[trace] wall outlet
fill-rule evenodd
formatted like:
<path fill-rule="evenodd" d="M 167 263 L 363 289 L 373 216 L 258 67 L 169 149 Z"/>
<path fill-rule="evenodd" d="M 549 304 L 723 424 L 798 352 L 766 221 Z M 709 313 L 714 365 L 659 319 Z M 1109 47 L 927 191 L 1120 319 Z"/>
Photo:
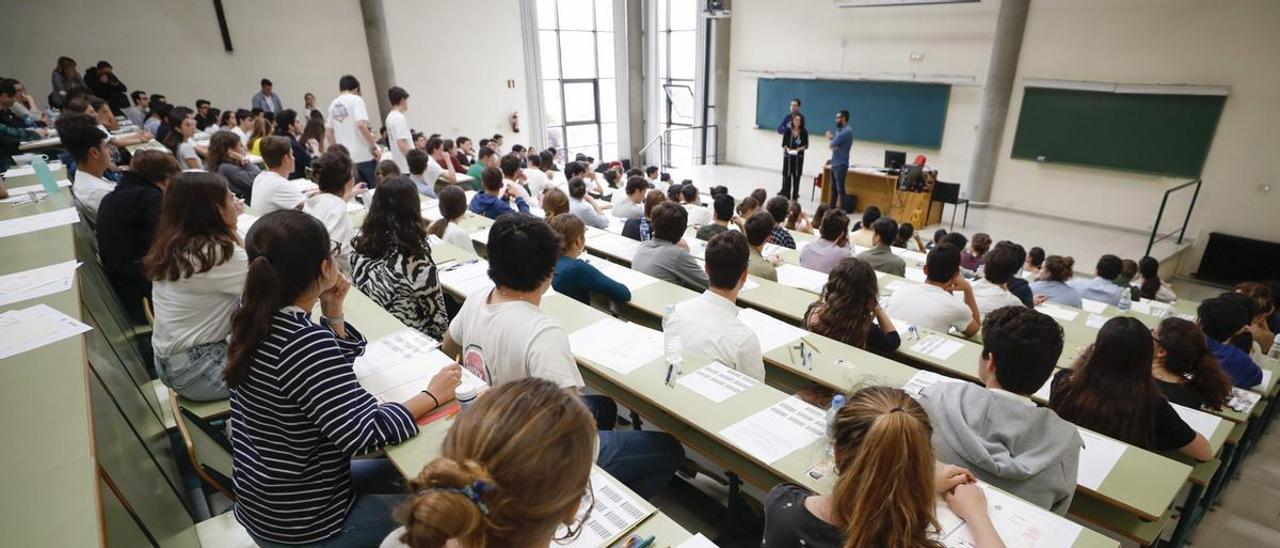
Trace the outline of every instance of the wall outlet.
<path fill-rule="evenodd" d="M 919 51 L 911 51 L 910 54 L 910 60 L 913 62 L 921 62 L 924 58 L 924 53 Z"/>

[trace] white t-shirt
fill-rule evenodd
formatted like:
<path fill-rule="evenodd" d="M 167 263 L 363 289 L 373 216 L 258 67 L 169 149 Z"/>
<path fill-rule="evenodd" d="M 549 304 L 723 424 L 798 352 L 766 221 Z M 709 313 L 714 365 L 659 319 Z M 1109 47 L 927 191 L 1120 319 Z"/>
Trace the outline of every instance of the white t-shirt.
<path fill-rule="evenodd" d="M 347 202 L 339 196 L 325 192 L 321 192 L 308 199 L 304 207 L 304 211 L 320 220 L 325 226 L 329 233 L 331 239 L 343 245 L 343 256 L 350 251 L 350 242 L 354 234 L 354 228 L 347 211 Z"/>
<path fill-rule="evenodd" d="M 463 348 L 462 365 L 492 386 L 530 377 L 546 379 L 563 388 L 573 387 L 582 388 L 584 384 L 570 349 L 567 333 L 559 321 L 541 311 L 537 306 L 523 301 L 489 304 L 488 300 L 493 289 L 489 288 L 469 296 L 449 326 L 448 335 Z"/>
<path fill-rule="evenodd" d="M 691 226 L 701 226 L 711 223 L 713 217 L 710 209 L 700 205 L 692 204 L 683 204 L 684 209 L 688 212 L 688 224 Z"/>
<path fill-rule="evenodd" d="M 525 168 L 523 171 L 525 175 L 528 189 L 532 197 L 540 201 L 542 194 L 549 186 L 550 180 L 547 175 L 541 169 L 535 168 Z"/>
<path fill-rule="evenodd" d="M 385 121 L 388 137 L 388 142 L 392 158 L 402 173 L 409 173 L 406 156 L 402 153 L 397 141 L 405 140 L 410 151 L 413 147 L 413 138 L 407 120 L 403 113 L 398 110 L 392 109 Z"/>
<path fill-rule="evenodd" d="M 433 157 L 428 157 L 428 162 L 427 167 L 421 176 L 425 183 L 429 185 L 434 185 L 440 177 L 445 171 L 444 167 L 439 164 Z"/>
<path fill-rule="evenodd" d="M 446 243 L 465 250 L 470 251 L 474 251 L 474 246 L 468 233 L 455 222 L 449 222 L 444 231 L 444 236 L 442 240 Z"/>
<path fill-rule="evenodd" d="M 75 197 L 91 214 L 95 215 L 103 198 L 117 187 L 115 183 L 92 175 L 82 170 L 76 172 L 72 190 Z"/>
<path fill-rule="evenodd" d="M 972 319 L 970 310 L 959 297 L 935 285 L 920 283 L 911 284 L 894 292 L 890 299 L 886 312 L 893 318 L 902 320 L 930 330 L 946 333 L 951 328 L 961 331 L 968 327 Z"/>
<path fill-rule="evenodd" d="M 712 358 L 742 373 L 761 381 L 766 378 L 759 339 L 751 329 L 737 318 L 738 310 L 735 304 L 709 290 L 699 296 L 676 305 L 677 325 L 683 348 Z"/>
<path fill-rule="evenodd" d="M 997 309 L 1009 306 L 1024 306 L 1023 302 L 1009 291 L 984 279 L 979 279 L 971 283 L 973 290 L 976 304 L 982 317 Z"/>
<path fill-rule="evenodd" d="M 616 192 L 625 196 L 621 201 L 616 202 L 612 210 L 612 215 L 619 218 L 628 219 L 643 217 L 644 209 L 643 203 L 637 203 L 633 202 L 620 190 Z"/>
<path fill-rule="evenodd" d="M 225 340 L 230 332 L 230 317 L 238 305 L 248 268 L 247 254 L 242 247 L 236 246 L 230 259 L 205 272 L 177 281 L 154 281 L 152 292 L 152 304 L 155 322 L 151 341 L 157 355 L 170 356 L 180 353 L 194 346 Z"/>
<path fill-rule="evenodd" d="M 250 135 L 238 126 L 231 128 L 230 131 L 236 134 L 240 138 L 242 146 L 247 147 Z"/>
<path fill-rule="evenodd" d="M 304 195 L 283 177 L 272 171 L 263 171 L 255 177 L 252 187 L 251 200 L 251 210 L 258 217 L 274 211 L 292 209 L 304 202 Z"/>
<path fill-rule="evenodd" d="M 368 122 L 369 118 L 363 98 L 352 93 L 342 93 L 331 102 L 329 109 L 329 116 L 327 122 L 327 127 L 333 129 L 335 141 L 348 149 L 353 162 L 360 163 L 374 160 L 370 150 L 370 144 L 364 138 L 357 125 L 361 121 Z"/>

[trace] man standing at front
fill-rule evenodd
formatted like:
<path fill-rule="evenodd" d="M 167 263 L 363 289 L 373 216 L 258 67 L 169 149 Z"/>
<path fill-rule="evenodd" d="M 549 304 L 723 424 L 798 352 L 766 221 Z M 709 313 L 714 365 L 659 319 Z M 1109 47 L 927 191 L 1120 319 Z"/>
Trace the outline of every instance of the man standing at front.
<path fill-rule="evenodd" d="M 790 102 L 790 110 L 784 117 L 777 128 L 777 134 L 782 135 L 790 130 L 793 116 L 800 114 L 801 101 L 798 97 L 792 99 Z"/>
<path fill-rule="evenodd" d="M 837 113 L 835 118 L 836 130 L 834 134 L 830 131 L 826 131 L 826 137 L 831 140 L 829 147 L 832 152 L 830 163 L 831 175 L 831 192 L 830 205 L 834 208 L 837 204 L 837 195 L 839 199 L 838 206 L 847 213 L 853 212 L 853 197 L 848 194 L 845 187 L 845 181 L 849 165 L 849 158 L 850 150 L 853 140 L 852 130 L 849 126 L 849 114 L 847 110 L 842 110 Z"/>
<path fill-rule="evenodd" d="M 263 78 L 260 82 L 260 91 L 252 97 L 251 103 L 253 108 L 258 109 L 264 112 L 278 113 L 283 109 L 278 95 L 273 92 L 273 84 L 269 79 Z"/>

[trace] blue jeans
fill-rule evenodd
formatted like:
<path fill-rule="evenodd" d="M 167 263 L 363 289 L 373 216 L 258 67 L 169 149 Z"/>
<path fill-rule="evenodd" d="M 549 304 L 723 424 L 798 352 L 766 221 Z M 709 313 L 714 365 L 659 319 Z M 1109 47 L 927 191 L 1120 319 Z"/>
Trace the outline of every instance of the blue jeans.
<path fill-rule="evenodd" d="M 161 380 L 183 397 L 195 401 L 212 401 L 225 399 L 230 396 L 223 374 L 227 361 L 227 342 L 220 341 L 195 346 L 170 356 L 155 355 L 155 364 Z"/>
<path fill-rule="evenodd" d="M 262 548 L 294 548 L 301 546 L 308 548 L 333 548 L 378 546 L 384 538 L 399 526 L 392 515 L 397 506 L 408 499 L 403 483 L 403 477 L 395 467 L 385 458 L 352 459 L 351 464 L 352 487 L 356 494 L 356 501 L 347 516 L 340 534 L 319 543 L 303 545 L 284 545 L 254 537 L 254 541 Z"/>
<path fill-rule="evenodd" d="M 368 160 L 370 161 L 356 163 L 355 166 L 357 177 L 356 183 L 363 182 L 367 183 L 368 187 L 373 190 L 376 186 L 376 180 L 375 171 L 377 160 Z"/>
<path fill-rule="evenodd" d="M 664 488 L 684 460 L 684 451 L 680 442 L 667 433 L 632 430 L 628 431 L 612 431 L 617 415 L 617 404 L 605 396 L 587 395 L 582 398 L 597 420 L 599 440 L 599 453 L 596 464 L 643 498 L 650 499 Z"/>
<path fill-rule="evenodd" d="M 852 213 L 854 208 L 853 197 L 846 192 L 845 181 L 849 166 L 847 165 L 831 165 L 832 182 L 832 189 L 830 205 L 834 208 L 837 204 L 837 196 L 839 207 L 847 213 Z"/>

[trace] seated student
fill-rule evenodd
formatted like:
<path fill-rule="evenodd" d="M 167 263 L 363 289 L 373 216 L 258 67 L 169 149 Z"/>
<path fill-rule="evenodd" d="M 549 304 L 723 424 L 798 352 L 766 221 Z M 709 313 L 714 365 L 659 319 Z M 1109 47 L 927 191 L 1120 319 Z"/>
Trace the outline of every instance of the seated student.
<path fill-rule="evenodd" d="M 788 210 L 787 217 L 783 225 L 788 230 L 793 230 L 807 234 L 813 234 L 814 230 L 814 225 L 807 216 L 798 202 L 792 199 L 788 205 Z"/>
<path fill-rule="evenodd" d="M 396 527 L 387 510 L 403 498 L 400 475 L 385 458 L 351 459 L 410 439 L 418 433 L 417 420 L 452 398 L 462 372 L 452 363 L 429 380 L 428 389 L 402 403 L 378 401 L 358 383 L 352 364 L 365 348 L 366 338 L 344 319 L 344 300 L 351 284 L 339 273 L 328 233 L 320 221 L 297 210 L 279 210 L 259 218 L 248 232 L 245 245 L 249 263 L 241 304 L 232 316 L 225 378 L 231 392 L 231 436 L 236 491 L 235 516 L 259 545 L 332 543 L 353 546 L 373 546 Z M 321 312 L 319 325 L 310 319 L 318 300 Z"/>
<path fill-rule="evenodd" d="M 468 169 L 466 174 L 471 177 L 474 181 L 481 181 L 483 172 L 487 167 L 499 168 L 501 157 L 491 148 L 482 143 L 475 162 L 469 165 Z"/>
<path fill-rule="evenodd" d="M 1139 269 L 1138 263 L 1130 259 L 1123 259 L 1120 275 L 1115 278 L 1114 283 L 1124 288 L 1130 292 L 1131 298 L 1135 302 L 1139 300 L 1140 296 L 1139 288 L 1133 284 L 1134 278 L 1138 275 Z"/>
<path fill-rule="evenodd" d="M 541 196 L 548 186 L 550 179 L 547 173 L 541 167 L 541 156 L 538 154 L 530 154 L 527 159 L 527 167 L 522 168 L 522 176 L 532 199 L 536 201 L 540 201 Z"/>
<path fill-rule="evenodd" d="M 678 183 L 674 183 L 667 187 L 666 194 L 667 200 L 679 204 L 683 205 L 683 200 L 682 185 Z"/>
<path fill-rule="evenodd" d="M 467 251 L 474 251 L 474 246 L 467 232 L 459 226 L 458 221 L 467 213 L 467 205 L 464 191 L 456 186 L 442 187 L 438 203 L 441 218 L 431 222 L 427 230 L 429 235 L 435 236 L 446 243 Z M 421 187 L 417 187 L 420 193 Z"/>
<path fill-rule="evenodd" d="M 235 112 L 236 127 L 229 129 L 241 139 L 241 143 L 247 150 L 249 145 L 249 138 L 254 129 L 256 118 L 251 111 L 244 109 L 237 109 Z"/>
<path fill-rule="evenodd" d="M 438 136 L 431 136 L 427 141 L 425 150 L 428 155 L 427 167 L 422 174 L 423 180 L 432 185 L 436 193 L 446 185 L 457 184 L 457 174 L 454 170 L 448 154 L 444 149 L 442 139 Z"/>
<path fill-rule="evenodd" d="M 681 185 L 681 195 L 684 203 L 682 205 L 689 214 L 689 223 L 697 228 L 711 223 L 712 219 L 712 212 L 706 207 L 702 205 L 698 189 L 693 184 Z"/>
<path fill-rule="evenodd" d="M 107 138 L 98 128 L 96 119 L 86 114 L 78 113 L 69 113 L 58 117 L 56 124 L 61 145 L 76 163 L 77 168 L 71 189 L 76 201 L 82 206 L 90 216 L 95 216 L 100 204 L 105 196 L 116 188 L 116 183 L 107 180 L 103 177 L 110 164 Z"/>
<path fill-rule="evenodd" d="M 940 244 L 929 252 L 923 269 L 927 279 L 922 284 L 911 284 L 894 292 L 890 299 L 887 310 L 891 316 L 927 329 L 944 333 L 953 328 L 965 337 L 970 337 L 977 333 L 981 325 L 981 317 L 974 297 L 973 288 L 960 274 L 960 249 L 950 244 Z M 955 298 L 954 291 L 963 292 L 963 302 Z"/>
<path fill-rule="evenodd" d="M 878 303 L 878 285 L 875 272 L 865 261 L 852 257 L 845 257 L 832 268 L 820 299 L 809 306 L 805 313 L 804 324 L 809 330 L 856 347 L 887 355 L 900 347 L 900 337 L 890 318 Z"/>
<path fill-rule="evenodd" d="M 446 436 L 440 454 L 409 482 L 410 499 L 394 513 L 398 522 L 404 524 L 382 540 L 381 548 L 441 548 L 447 546 L 554 546 L 557 529 L 577 515 L 589 484 L 596 436 L 593 418 L 577 400 L 548 381 L 530 378 L 502 385 L 478 400 L 466 413 L 459 415 Z M 571 529 L 580 530 L 584 523 L 570 524 Z"/>
<path fill-rule="evenodd" d="M 775 223 L 774 218 L 768 212 L 758 212 L 746 220 L 743 232 L 746 236 L 750 251 L 748 274 L 776 282 L 777 278 L 776 264 L 781 263 L 780 257 L 776 255 L 766 259 L 762 253 L 764 246 L 772 240 Z"/>
<path fill-rule="evenodd" d="M 1037 299 L 1043 298 L 1046 302 L 1079 308 L 1083 306 L 1080 292 L 1066 282 L 1071 279 L 1074 258 L 1052 255 L 1046 258 L 1038 275 L 1038 280 L 1031 284 L 1031 289 Z"/>
<path fill-rule="evenodd" d="M 874 222 L 871 227 L 874 234 L 873 239 L 873 246 L 869 249 L 858 254 L 857 256 L 872 266 L 875 270 L 900 277 L 905 277 L 906 261 L 894 253 L 890 245 L 897 235 L 898 229 L 897 223 L 893 219 L 886 217 L 882 217 Z"/>
<path fill-rule="evenodd" d="M 968 249 L 962 251 L 961 259 L 961 267 L 967 270 L 976 272 L 983 264 L 983 257 L 989 251 L 992 244 L 992 239 L 988 234 L 979 232 L 974 234 Z"/>
<path fill-rule="evenodd" d="M 1170 286 L 1162 281 L 1159 275 L 1159 262 L 1151 256 L 1144 256 L 1138 263 L 1138 271 L 1140 276 L 1137 281 L 1141 298 L 1159 301 L 1165 303 L 1170 303 L 1176 301 L 1177 297 Z"/>
<path fill-rule="evenodd" d="M 1061 417 L 1079 426 L 1140 448 L 1155 451 L 1178 451 L 1200 461 L 1212 458 L 1208 441 L 1183 421 L 1162 394 L 1150 372 L 1154 353 L 1151 331 L 1140 321 L 1130 317 L 1114 317 L 1106 322 L 1098 332 L 1096 341 L 1075 362 L 1070 369 L 1060 371 L 1054 376 L 1049 405 Z"/>
<path fill-rule="evenodd" d="M 581 219 L 574 215 L 560 215 L 550 221 L 551 227 L 560 235 L 560 254 L 556 263 L 552 282 L 552 286 L 556 291 L 586 304 L 591 305 L 591 293 L 601 294 L 616 302 L 624 303 L 630 301 L 631 295 L 628 288 L 600 272 L 596 267 L 579 258 L 586 249 L 585 226 Z"/>
<path fill-rule="evenodd" d="M 1128 291 L 1127 286 L 1118 285 L 1115 281 L 1121 273 L 1122 267 L 1122 260 L 1115 255 L 1107 254 L 1101 257 L 1096 265 L 1095 278 L 1075 280 L 1068 284 L 1079 292 L 1082 298 L 1098 301 L 1114 306 L 1118 305 L 1122 294 Z"/>
<path fill-rule="evenodd" d="M 632 261 L 632 269 L 668 282 L 679 284 L 698 290 L 705 290 L 708 285 L 708 279 L 702 268 L 688 250 L 682 239 L 687 226 L 687 211 L 675 202 L 664 201 L 652 207 L 650 215 L 652 231 L 651 238 L 643 240 Z"/>
<path fill-rule="evenodd" d="M 984 317 L 993 311 L 1008 306 L 1025 306 L 1017 296 L 1013 295 L 1009 287 L 1011 280 L 1016 279 L 1016 272 L 1024 261 L 1011 245 L 996 245 L 983 258 L 984 265 L 982 278 L 972 282 L 973 293 L 980 315 Z"/>
<path fill-rule="evenodd" d="M 1166 398 L 1171 402 L 1195 409 L 1206 408 L 1218 410 L 1226 404 L 1231 394 L 1231 382 L 1213 354 L 1209 352 L 1204 334 L 1196 324 L 1184 319 L 1171 317 L 1163 320 L 1152 333 L 1156 343 L 1152 372 L 1157 384 Z"/>
<path fill-rule="evenodd" d="M 289 183 L 287 177 L 294 170 L 294 160 L 288 140 L 277 136 L 267 136 L 261 144 L 262 158 L 268 169 L 260 173 L 253 181 L 250 205 L 254 214 L 260 216 L 279 210 L 301 210 L 305 203 L 305 197 L 297 188 Z"/>
<path fill-rule="evenodd" d="M 848 240 L 848 230 L 849 220 L 847 215 L 841 210 L 836 208 L 825 213 L 819 226 L 819 238 L 812 240 L 800 252 L 799 262 L 802 267 L 824 273 L 829 273 L 834 267 L 845 259 L 852 256 L 852 248 Z"/>
<path fill-rule="evenodd" d="M 1232 339 L 1243 331 L 1251 319 L 1250 310 L 1242 303 L 1231 299 L 1228 293 L 1202 301 L 1197 310 L 1197 323 L 1204 332 L 1208 348 L 1236 387 L 1249 388 L 1260 384 L 1263 378 L 1261 368 L 1249 357 L 1249 352 L 1231 344 Z"/>
<path fill-rule="evenodd" d="M 860 247 L 869 248 L 875 245 L 874 241 L 875 233 L 873 226 L 876 221 L 880 219 L 882 215 L 879 207 L 873 205 L 866 208 L 863 213 L 861 222 L 850 237 L 851 242 L 855 245 Z"/>
<path fill-rule="evenodd" d="M 942 382 L 924 389 L 920 401 L 934 426 L 932 444 L 939 461 L 970 469 L 978 478 L 1033 504 L 1065 516 L 1076 490 L 1080 440 L 1077 428 L 1047 408 L 1037 406 L 1030 398 L 1051 376 L 1064 345 L 1062 328 L 1052 317 L 1016 304 L 993 311 L 983 320 L 983 346 L 977 374 L 986 388 L 967 382 Z"/>
<path fill-rule="evenodd" d="M 730 223 L 734 214 L 734 198 L 726 193 L 713 197 L 713 203 L 714 217 L 712 222 L 704 225 L 698 229 L 695 235 L 696 238 L 704 241 L 708 241 L 713 237 L 719 234 L 730 230 Z"/>
<path fill-rule="evenodd" d="M 428 229 L 421 216 L 419 198 L 412 182 L 403 176 L 387 179 L 375 192 L 360 230 L 350 244 L 350 263 L 352 267 L 352 283 L 363 293 L 406 325 L 438 340 L 443 337 L 448 325 L 444 296 L 427 237 Z M 322 161 L 322 170 L 337 169 L 338 165 L 327 165 L 330 161 L 328 153 Z M 345 178 L 353 181 L 350 160 L 344 158 L 346 165 Z M 471 250 L 469 238 L 465 249 Z"/>
<path fill-rule="evenodd" d="M 550 188 L 544 192 L 541 205 L 544 212 L 545 218 L 548 222 L 558 216 L 569 214 L 569 197 L 565 192 L 557 188 Z"/>
<path fill-rule="evenodd" d="M 729 231 L 715 237 L 707 244 L 705 269 L 709 285 L 701 296 L 676 304 L 675 311 L 678 316 L 677 329 L 686 350 L 710 357 L 740 372 L 763 382 L 766 375 L 758 336 L 737 318 L 739 310 L 735 304 L 739 292 L 748 278 L 748 249 L 747 238 L 739 232 Z"/>
<path fill-rule="evenodd" d="M 966 469 L 936 465 L 930 442 L 932 433 L 928 415 L 909 395 L 897 388 L 871 386 L 857 390 L 837 412 L 830 426 L 835 468 L 839 475 L 830 495 L 818 495 L 801 486 L 787 483 L 773 487 L 765 501 L 764 545 L 771 547 L 857 548 L 900 547 L 921 548 L 937 546 L 934 528 L 936 500 L 943 497 L 951 511 L 966 522 L 977 548 L 1005 548 L 989 516 L 986 496 Z"/>
<path fill-rule="evenodd" d="M 289 175 L 289 179 L 298 179 L 305 178 L 314 158 L 313 157 L 308 146 L 303 144 L 299 139 L 303 136 L 304 132 L 303 120 L 299 119 L 297 112 L 292 109 L 286 109 L 277 115 L 275 134 L 288 139 L 295 158 L 295 171 Z"/>
<path fill-rule="evenodd" d="M 1226 344 L 1233 346 L 1247 353 L 1253 362 L 1260 365 L 1265 358 L 1260 346 L 1254 338 L 1252 331 L 1255 327 L 1252 322 L 1258 321 L 1260 316 L 1259 301 L 1240 291 L 1223 292 L 1219 297 L 1227 300 L 1246 310 L 1249 319 L 1245 326 L 1227 340 Z"/>
<path fill-rule="evenodd" d="M 393 177 L 400 176 L 401 172 L 398 165 L 393 160 L 383 160 L 376 163 L 374 172 L 375 178 L 375 187 L 384 180 Z"/>
<path fill-rule="evenodd" d="M 199 156 L 192 140 L 196 131 L 195 121 L 191 109 L 184 107 L 174 107 L 168 117 L 168 122 L 171 129 L 162 142 L 177 158 L 183 169 L 201 169 L 204 165 Z"/>
<path fill-rule="evenodd" d="M 775 245 L 795 250 L 797 246 L 793 236 L 790 233 L 782 224 L 786 219 L 789 206 L 789 202 L 785 197 L 779 196 L 774 196 L 765 203 L 765 210 L 770 214 L 774 221 L 771 243 Z"/>
<path fill-rule="evenodd" d="M 1023 276 L 1027 281 L 1032 282 L 1038 280 L 1040 271 L 1046 259 L 1046 253 L 1044 249 L 1038 246 L 1031 248 L 1028 252 L 1026 260 L 1023 269 L 1024 273 Z"/>
<path fill-rule="evenodd" d="M 435 190 L 433 181 L 427 181 L 425 174 L 428 168 L 430 157 L 424 150 L 413 148 L 406 155 L 406 162 L 410 173 L 409 178 L 414 183 L 416 190 L 420 195 L 435 199 L 439 197 Z"/>
<path fill-rule="evenodd" d="M 644 210 L 643 216 L 626 220 L 624 224 L 622 232 L 623 236 L 642 242 L 647 241 L 652 238 L 652 212 L 654 207 L 666 201 L 665 195 L 661 191 L 652 189 L 646 192 L 643 204 Z"/>
<path fill-rule="evenodd" d="M 660 171 L 658 167 L 653 165 L 648 165 L 644 170 L 646 181 L 651 189 L 656 189 L 665 193 L 668 184 L 660 178 Z"/>
<path fill-rule="evenodd" d="M 248 261 L 237 231 L 237 219 L 240 209 L 223 178 L 215 174 L 200 172 L 186 172 L 175 175 L 165 190 L 160 220 L 153 241 L 142 262 L 144 275 L 153 283 L 151 293 L 154 318 L 152 341 L 157 372 L 164 383 L 185 398 L 202 402 L 227 398 L 228 390 L 222 374 L 227 362 L 227 341 L 232 313 L 238 305 L 248 269 Z"/>
<path fill-rule="evenodd" d="M 265 118 L 265 116 L 259 116 L 254 123 L 252 131 L 249 136 L 247 147 L 251 154 L 260 155 L 260 147 L 261 139 L 273 133 L 273 123 Z"/>
<path fill-rule="evenodd" d="M 496 286 L 468 296 L 444 337 L 442 349 L 448 356 L 462 355 L 463 366 L 493 387 L 531 377 L 547 380 L 577 396 L 584 385 L 569 345 L 568 335 L 560 322 L 540 310 L 541 298 L 551 284 L 559 250 L 558 236 L 545 221 L 526 215 L 504 215 L 491 226 L 488 242 L 489 262 L 488 275 Z M 665 433 L 630 431 L 608 431 L 614 424 L 605 418 L 613 404 L 611 399 L 596 397 L 585 400 L 589 406 L 599 412 L 597 423 L 605 429 L 599 433 L 598 465 L 643 497 L 650 498 L 663 488 L 683 459 L 683 449 L 677 440 Z"/>
<path fill-rule="evenodd" d="M 240 140 L 234 133 L 227 131 L 217 131 L 210 138 L 205 163 L 206 170 L 222 175 L 228 182 L 232 191 L 237 197 L 247 201 L 251 204 L 253 183 L 262 170 L 254 163 L 249 161 Z"/>
<path fill-rule="evenodd" d="M 157 150 L 142 150 L 135 154 L 116 189 L 103 198 L 96 217 L 96 232 L 99 258 L 106 276 L 133 320 L 140 325 L 146 321 L 141 300 L 151 298 L 151 281 L 143 274 L 141 260 L 147 253 L 160 220 L 164 193 L 172 177 L 181 171 L 172 154 Z"/>
<path fill-rule="evenodd" d="M 1245 329 L 1251 334 L 1253 342 L 1252 348 L 1259 354 L 1268 355 L 1274 343 L 1274 332 L 1267 320 L 1275 313 L 1275 298 L 1270 287 L 1264 284 L 1252 282 L 1245 282 L 1236 285 L 1233 289 L 1234 292 L 1244 295 L 1252 299 L 1254 315 Z"/>
<path fill-rule="evenodd" d="M 810 223 L 814 230 L 819 230 L 826 215 L 831 209 L 830 204 L 819 204 L 816 208 Z"/>
<path fill-rule="evenodd" d="M 1014 274 L 1010 276 L 1006 284 L 1009 292 L 1015 296 L 1023 306 L 1034 307 L 1034 295 L 1031 289 L 1029 281 L 1019 276 L 1016 268 Z M 1025 263 L 1027 253 L 1025 249 L 1020 245 L 1010 241 L 1003 240 L 996 243 L 993 249 L 1007 248 L 1011 258 L 1015 259 L 1020 268 Z"/>
<path fill-rule="evenodd" d="M 752 191 L 750 195 L 755 200 L 759 207 L 763 207 L 768 202 L 769 198 L 768 192 L 763 188 L 757 188 Z"/>
<path fill-rule="evenodd" d="M 316 163 L 316 181 L 320 191 L 306 199 L 303 211 L 319 219 L 329 232 L 331 240 L 341 245 L 341 254 L 337 258 L 343 273 L 351 272 L 348 256 L 351 250 L 351 241 L 355 233 L 347 208 L 348 204 L 363 187 L 363 183 L 357 188 L 354 177 L 354 165 L 348 157 L 337 152 L 328 152 Z"/>
<path fill-rule="evenodd" d="M 469 211 L 494 219 L 504 214 L 514 211 L 510 205 L 514 198 L 515 205 L 520 213 L 529 213 L 529 206 L 524 197 L 517 194 L 504 184 L 502 172 L 497 168 L 484 168 L 481 178 L 484 191 L 474 195 L 469 206 Z"/>
<path fill-rule="evenodd" d="M 943 235 L 939 243 L 948 243 L 963 251 L 968 245 L 968 240 L 962 233 L 956 232 L 951 232 Z"/>
<path fill-rule="evenodd" d="M 575 177 L 569 181 L 568 189 L 569 193 L 569 213 L 578 217 L 587 225 L 599 229 L 603 229 L 609 227 L 609 219 L 598 210 L 594 202 L 587 199 L 587 191 L 585 181 L 580 177 Z"/>
<path fill-rule="evenodd" d="M 499 159 L 499 168 L 503 175 L 504 185 L 516 195 L 524 197 L 527 201 L 531 199 L 529 194 L 523 183 L 524 177 L 519 158 L 513 155 L 509 155 Z"/>
<path fill-rule="evenodd" d="M 908 249 L 910 251 L 914 251 L 923 253 L 926 249 L 923 242 L 911 223 L 901 223 L 898 228 L 898 233 L 893 242 L 892 247 Z"/>

